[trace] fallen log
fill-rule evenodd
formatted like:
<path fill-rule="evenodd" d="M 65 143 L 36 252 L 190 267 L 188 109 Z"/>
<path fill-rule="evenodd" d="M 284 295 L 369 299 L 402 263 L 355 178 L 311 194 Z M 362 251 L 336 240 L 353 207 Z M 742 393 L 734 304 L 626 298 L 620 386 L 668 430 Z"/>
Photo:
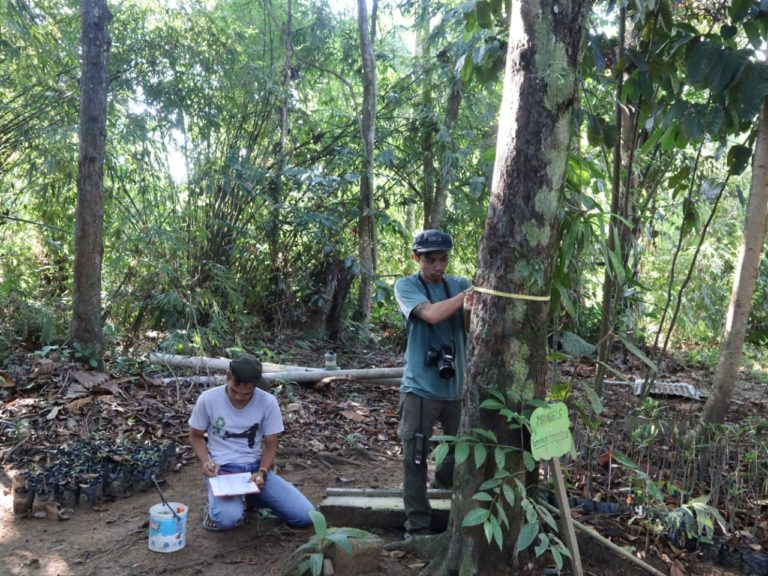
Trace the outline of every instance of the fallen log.
<path fill-rule="evenodd" d="M 171 366 L 191 368 L 203 370 L 224 371 L 228 370 L 230 359 L 222 358 L 192 357 L 178 355 L 155 353 L 150 353 L 150 363 Z M 302 371 L 309 372 L 322 370 L 323 369 L 317 368 L 278 364 L 266 362 L 262 362 L 262 365 L 264 373 L 281 372 L 297 372 Z"/>
<path fill-rule="evenodd" d="M 357 380 L 388 380 L 402 377 L 403 367 L 356 369 L 328 370 L 295 366 L 264 363 L 264 370 L 263 377 L 270 382 L 285 381 L 300 383 L 311 383 L 330 378 Z M 189 357 L 152 353 L 150 357 L 150 362 L 157 364 L 210 370 L 215 371 L 227 371 L 229 364 L 229 359 L 214 358 Z"/>
<path fill-rule="evenodd" d="M 319 370 L 308 372 L 284 372 L 264 373 L 263 377 L 271 382 L 280 381 L 290 381 L 298 383 L 309 383 L 333 377 L 354 380 L 387 379 L 401 377 L 403 373 L 403 367 L 398 367 L 394 368 L 379 368 L 338 370 L 332 371 Z"/>

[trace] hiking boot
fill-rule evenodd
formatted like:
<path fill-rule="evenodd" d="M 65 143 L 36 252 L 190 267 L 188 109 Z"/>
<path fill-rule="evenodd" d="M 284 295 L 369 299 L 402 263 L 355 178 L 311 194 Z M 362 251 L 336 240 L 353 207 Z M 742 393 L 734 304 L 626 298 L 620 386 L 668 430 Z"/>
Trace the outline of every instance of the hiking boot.
<path fill-rule="evenodd" d="M 416 537 L 420 537 L 431 536 L 435 534 L 435 532 L 428 528 L 423 528 L 419 529 L 411 529 L 406 531 L 404 535 L 404 540 L 408 541 Z"/>

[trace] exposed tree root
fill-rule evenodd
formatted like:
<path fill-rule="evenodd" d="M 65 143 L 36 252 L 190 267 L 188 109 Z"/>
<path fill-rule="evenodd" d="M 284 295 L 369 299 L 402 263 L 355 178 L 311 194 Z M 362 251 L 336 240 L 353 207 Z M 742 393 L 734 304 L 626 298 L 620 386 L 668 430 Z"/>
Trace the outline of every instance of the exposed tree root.
<path fill-rule="evenodd" d="M 390 551 L 394 550 L 413 553 L 426 560 L 429 560 L 429 564 L 419 573 L 419 576 L 434 576 L 440 573 L 440 567 L 444 562 L 445 556 L 447 552 L 449 540 L 449 532 L 446 531 L 440 534 L 425 536 L 415 536 L 408 540 L 387 544 L 384 549 Z"/>

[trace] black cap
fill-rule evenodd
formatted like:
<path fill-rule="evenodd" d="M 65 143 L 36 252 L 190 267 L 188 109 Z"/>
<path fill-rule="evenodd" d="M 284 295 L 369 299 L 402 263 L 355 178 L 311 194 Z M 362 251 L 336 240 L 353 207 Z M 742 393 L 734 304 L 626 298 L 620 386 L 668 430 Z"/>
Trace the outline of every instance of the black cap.
<path fill-rule="evenodd" d="M 244 353 L 231 361 L 229 368 L 237 383 L 250 383 L 263 390 L 270 391 L 270 383 L 262 375 L 263 368 L 261 362 L 254 356 L 250 354 Z"/>
<path fill-rule="evenodd" d="M 449 251 L 452 247 L 452 240 L 450 235 L 439 230 L 429 229 L 421 232 L 416 235 L 412 246 L 412 250 L 417 253 L 425 253 L 439 251 Z"/>

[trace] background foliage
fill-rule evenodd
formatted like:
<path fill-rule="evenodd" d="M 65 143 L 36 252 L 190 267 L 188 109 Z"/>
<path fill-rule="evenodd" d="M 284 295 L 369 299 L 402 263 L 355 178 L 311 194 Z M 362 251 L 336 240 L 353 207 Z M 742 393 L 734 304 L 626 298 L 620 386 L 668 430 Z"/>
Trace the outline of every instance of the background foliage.
<path fill-rule="evenodd" d="M 354 292 L 357 270 L 357 193 L 361 158 L 359 128 L 362 82 L 355 12 L 334 3 L 294 2 L 289 79 L 282 82 L 287 2 L 255 3 L 242 0 L 158 2 L 128 0 L 112 3 L 107 165 L 105 171 L 104 317 L 113 357 L 148 330 L 159 332 L 165 350 L 211 354 L 232 346 L 252 347 L 277 331 L 298 328 L 314 335 L 319 326 L 309 320 L 331 297 L 331 276 L 347 276 Z M 606 265 L 622 287 L 620 330 L 642 343 L 669 329 L 675 344 L 713 346 L 719 341 L 743 219 L 754 118 L 768 87 L 768 74 L 756 51 L 763 44 L 768 18 L 760 3 L 741 0 L 726 4 L 637 0 L 627 2 L 625 57 L 616 60 L 620 9 L 616 2 L 595 3 L 584 62 L 578 136 L 570 158 L 553 303 L 553 320 L 594 343 L 600 319 L 600 294 Z M 380 261 L 372 318 L 375 333 L 398 336 L 401 326 L 390 291 L 395 277 L 415 271 L 409 256 L 410 238 L 425 219 L 423 158 L 428 151 L 447 184 L 447 208 L 442 227 L 455 236 L 452 272 L 472 277 L 487 207 L 506 42 L 506 16 L 500 1 L 384 3 L 376 45 L 378 88 L 376 171 Z M 31 350 L 66 342 L 72 277 L 79 79 L 79 6 L 72 0 L 9 0 L 0 7 L 0 358 L 5 359 L 20 343 Z M 633 156 L 621 169 L 630 216 L 628 254 L 607 245 L 612 171 L 611 149 L 620 137 Z M 768 333 L 768 264 L 762 262 L 748 339 L 761 344 Z M 632 129 L 619 134 L 613 114 L 617 79 L 624 83 L 620 96 Z M 288 101 L 288 130 L 284 164 L 277 158 L 281 102 Z M 458 81 L 462 99 L 454 125 L 445 124 L 450 86 Z M 420 47 L 414 32 L 414 19 L 426 8 L 430 30 Z M 679 291 L 683 295 L 673 327 L 666 309 Z M 341 338 L 362 334 L 346 316 Z M 276 203 L 273 189 L 279 176 L 284 191 Z M 425 132 L 433 144 L 425 150 Z"/>

